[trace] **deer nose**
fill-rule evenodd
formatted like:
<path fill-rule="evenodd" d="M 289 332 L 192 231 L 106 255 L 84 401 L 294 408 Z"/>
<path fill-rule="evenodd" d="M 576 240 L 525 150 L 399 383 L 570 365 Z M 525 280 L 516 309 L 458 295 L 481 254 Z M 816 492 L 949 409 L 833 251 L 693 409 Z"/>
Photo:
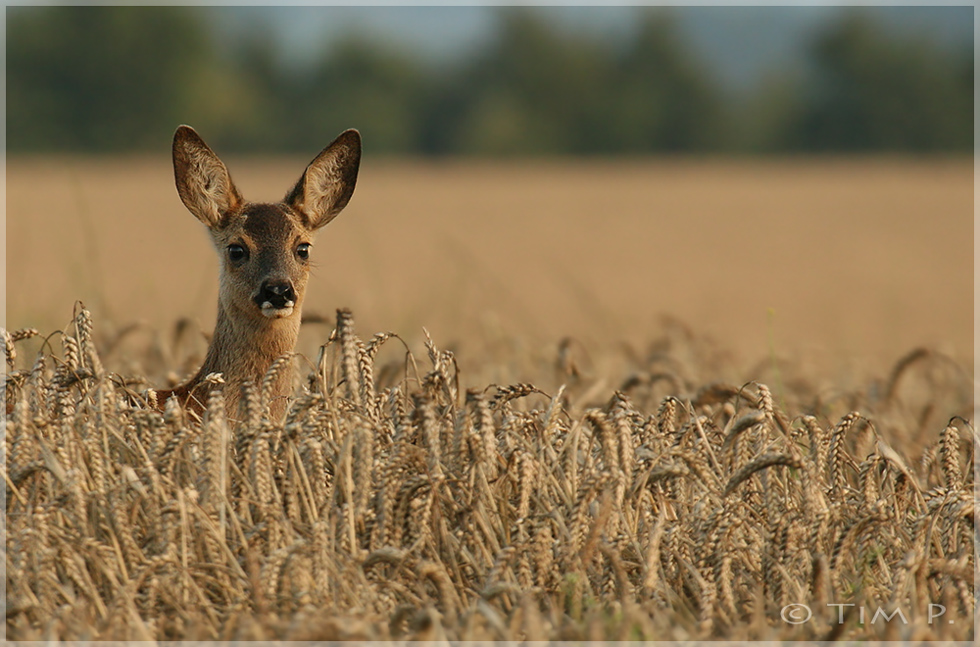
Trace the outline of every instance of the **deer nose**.
<path fill-rule="evenodd" d="M 295 293 L 292 284 L 288 281 L 267 281 L 262 284 L 258 295 L 254 298 L 256 303 L 260 308 L 272 307 L 278 309 L 293 307 L 295 304 Z"/>

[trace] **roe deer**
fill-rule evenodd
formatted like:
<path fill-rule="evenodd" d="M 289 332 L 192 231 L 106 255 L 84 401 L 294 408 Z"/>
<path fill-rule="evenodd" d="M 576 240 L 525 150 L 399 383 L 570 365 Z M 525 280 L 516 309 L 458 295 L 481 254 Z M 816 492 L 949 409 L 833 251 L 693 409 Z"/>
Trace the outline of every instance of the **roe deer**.
<path fill-rule="evenodd" d="M 158 407 L 175 395 L 181 404 L 201 413 L 213 384 L 205 378 L 212 373 L 222 373 L 228 413 L 236 414 L 242 386 L 247 380 L 259 386 L 270 365 L 281 356 L 294 350 L 299 330 L 305 290 L 310 269 L 311 247 L 315 232 L 335 218 L 347 204 L 355 188 L 361 152 L 360 134 L 354 129 L 343 132 L 314 159 L 282 201 L 274 204 L 246 202 L 237 190 L 225 165 L 190 126 L 179 126 L 173 138 L 173 160 L 177 191 L 185 207 L 207 227 L 220 258 L 220 271 L 217 321 L 202 368 L 192 377 L 174 389 L 157 391 Z M 281 371 L 272 392 L 272 416 L 282 416 L 291 380 L 290 371 Z"/>

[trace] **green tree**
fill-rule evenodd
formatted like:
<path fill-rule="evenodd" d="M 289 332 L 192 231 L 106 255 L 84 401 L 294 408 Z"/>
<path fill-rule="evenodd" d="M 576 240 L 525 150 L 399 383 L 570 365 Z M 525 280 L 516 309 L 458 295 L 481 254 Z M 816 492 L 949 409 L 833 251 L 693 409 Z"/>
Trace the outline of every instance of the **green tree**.
<path fill-rule="evenodd" d="M 366 146 L 377 152 L 440 154 L 592 154 L 727 151 L 969 151 L 973 141 L 973 51 L 951 52 L 925 40 L 892 35 L 868 12 L 850 12 L 818 37 L 810 49 L 810 68 L 800 75 L 777 68 L 747 101 L 729 98 L 687 44 L 673 13 L 658 8 L 639 12 L 631 35 L 614 41 L 557 27 L 546 9 L 509 8 L 498 11 L 496 36 L 488 47 L 445 68 L 427 67 L 411 52 L 384 48 L 365 36 L 352 36 L 327 52 L 310 68 L 289 69 L 280 63 L 273 34 L 262 27 L 238 36 L 224 54 L 214 48 L 213 15 L 191 7 L 70 6 L 9 8 L 7 27 L 7 142 L 9 150 L 160 150 L 178 123 L 194 124 L 221 150 L 304 150 L 351 126 L 364 130 Z"/>
<path fill-rule="evenodd" d="M 365 145 L 376 151 L 406 153 L 417 151 L 422 101 L 429 79 L 421 64 L 405 53 L 383 48 L 364 38 L 350 37 L 328 52 L 310 72 L 290 78 L 289 91 L 282 95 L 289 115 L 282 115 L 286 133 L 285 144 L 291 148 L 308 147 L 310 141 L 327 142 L 345 128 L 355 127 L 364 131 L 367 136 Z"/>
<path fill-rule="evenodd" d="M 593 133 L 601 124 L 612 60 L 609 49 L 599 42 L 581 35 L 566 35 L 549 25 L 536 11 L 508 9 L 498 14 L 500 23 L 494 43 L 474 59 L 466 62 L 442 82 L 441 90 L 429 105 L 424 138 L 429 152 L 459 152 L 483 154 L 567 153 L 592 152 L 594 145 Z"/>
<path fill-rule="evenodd" d="M 198 81 L 200 85 L 195 94 L 203 99 L 203 109 L 194 111 L 194 125 L 207 133 L 207 140 L 225 151 L 246 153 L 264 150 L 290 150 L 290 125 L 296 121 L 297 107 L 292 100 L 291 77 L 281 64 L 276 51 L 276 43 L 266 30 L 255 30 L 237 35 L 229 52 L 213 66 L 203 69 Z"/>
<path fill-rule="evenodd" d="M 852 12 L 816 40 L 811 51 L 813 71 L 809 78 L 800 117 L 787 143 L 805 150 L 829 151 L 903 150 L 908 151 L 969 150 L 973 144 L 973 83 L 972 52 L 958 59 L 932 43 L 912 37 L 889 36 L 863 12 Z"/>
<path fill-rule="evenodd" d="M 194 78 L 211 64 L 213 56 L 200 12 L 184 7 L 65 6 L 8 8 L 7 37 L 7 145 L 10 150 L 117 150 L 157 147 L 199 102 L 193 94 Z"/>
<path fill-rule="evenodd" d="M 620 45 L 583 34 L 563 32 L 547 22 L 542 12 L 524 9 L 502 11 L 496 42 L 476 60 L 461 67 L 429 109 L 425 140 L 434 152 L 457 151 L 482 154 L 604 154 L 622 152 L 696 151 L 719 145 L 724 115 L 720 95 L 702 66 L 684 46 L 671 16 L 661 11 L 644 12 L 633 37 Z"/>
<path fill-rule="evenodd" d="M 715 81 L 684 43 L 673 16 L 661 10 L 648 10 L 641 15 L 636 35 L 618 58 L 608 106 L 609 131 L 607 149 L 631 152 L 666 152 L 716 150 L 725 146 L 726 116 L 723 99 Z"/>

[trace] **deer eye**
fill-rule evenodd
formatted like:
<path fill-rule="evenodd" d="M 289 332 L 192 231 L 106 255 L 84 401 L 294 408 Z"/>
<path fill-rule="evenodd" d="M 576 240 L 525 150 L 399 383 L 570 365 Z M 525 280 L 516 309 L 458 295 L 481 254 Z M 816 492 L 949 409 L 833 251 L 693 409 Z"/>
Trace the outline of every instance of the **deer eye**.
<path fill-rule="evenodd" d="M 296 253 L 298 257 L 305 260 L 309 258 L 310 249 L 311 245 L 308 243 L 302 243 L 297 246 Z"/>
<path fill-rule="evenodd" d="M 247 257 L 247 250 L 241 245 L 233 244 L 229 245 L 227 249 L 229 258 L 232 261 L 238 261 L 242 260 Z"/>

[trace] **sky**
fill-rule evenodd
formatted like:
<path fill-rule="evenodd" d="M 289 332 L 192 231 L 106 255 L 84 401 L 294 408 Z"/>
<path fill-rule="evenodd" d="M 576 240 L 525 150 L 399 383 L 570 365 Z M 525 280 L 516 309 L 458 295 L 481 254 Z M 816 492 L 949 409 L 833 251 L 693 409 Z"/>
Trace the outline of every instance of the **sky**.
<path fill-rule="evenodd" d="M 268 30 L 276 42 L 283 61 L 291 65 L 305 65 L 348 34 L 367 35 L 387 44 L 416 52 L 434 65 L 446 64 L 476 50 L 493 38 L 499 7 L 477 6 L 428 7 L 408 6 L 367 7 L 357 6 L 254 7 L 212 7 L 212 19 L 224 41 L 231 41 L 244 30 Z M 850 7 L 830 6 L 748 6 L 738 7 L 676 6 L 657 9 L 671 11 L 692 46 L 729 90 L 748 90 L 770 72 L 802 65 L 808 39 Z M 973 6 L 941 7 L 863 7 L 893 29 L 956 46 L 971 42 L 974 33 Z M 578 30 L 610 38 L 628 36 L 639 8 L 627 6 L 555 6 L 534 8 L 563 29 Z"/>

